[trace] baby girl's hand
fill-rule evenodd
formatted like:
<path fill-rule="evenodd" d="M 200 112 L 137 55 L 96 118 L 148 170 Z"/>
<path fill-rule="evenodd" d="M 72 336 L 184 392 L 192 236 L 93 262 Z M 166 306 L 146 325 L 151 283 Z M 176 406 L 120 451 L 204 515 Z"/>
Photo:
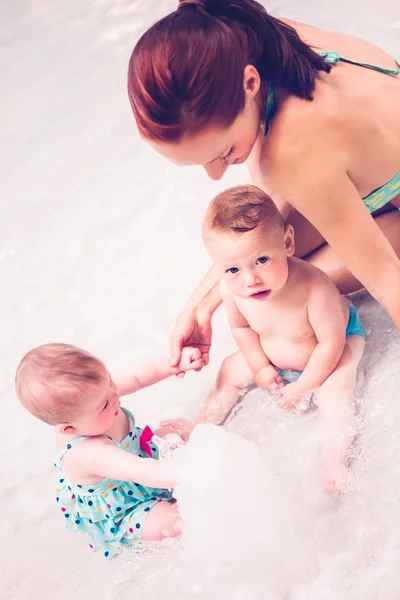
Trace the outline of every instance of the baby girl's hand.
<path fill-rule="evenodd" d="M 257 386 L 264 389 L 274 392 L 283 387 L 283 382 L 282 378 L 276 369 L 272 365 L 268 365 L 262 369 L 262 370 L 255 374 L 255 381 Z"/>
<path fill-rule="evenodd" d="M 190 347 L 183 347 L 182 352 L 181 359 L 179 364 L 177 367 L 181 373 L 190 370 L 201 369 L 204 365 L 201 353 L 198 348 Z"/>
<path fill-rule="evenodd" d="M 182 418 L 175 419 L 170 419 L 161 421 L 161 427 L 163 430 L 163 435 L 170 433 L 175 433 L 181 437 L 183 441 L 187 442 L 194 427 L 194 424 Z"/>
<path fill-rule="evenodd" d="M 286 385 L 282 391 L 281 396 L 277 402 L 277 405 L 283 408 L 288 409 L 295 409 L 299 406 L 306 393 L 305 389 L 301 390 L 296 382 L 293 382 Z"/>

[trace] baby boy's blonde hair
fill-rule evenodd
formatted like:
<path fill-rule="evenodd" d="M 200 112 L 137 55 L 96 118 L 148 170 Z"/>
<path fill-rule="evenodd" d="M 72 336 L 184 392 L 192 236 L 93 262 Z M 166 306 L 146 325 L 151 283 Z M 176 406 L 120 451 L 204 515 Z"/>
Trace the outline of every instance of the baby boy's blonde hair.
<path fill-rule="evenodd" d="M 284 224 L 283 219 L 277 208 L 272 200 L 267 194 L 257 187 L 252 185 L 241 185 L 226 190 L 216 196 L 210 203 L 203 221 L 203 234 L 208 231 L 221 230 L 230 230 L 237 233 L 251 231 L 261 224 L 266 224 L 284 229 Z"/>
<path fill-rule="evenodd" d="M 89 353 L 77 347 L 67 344 L 53 343 L 40 346 L 27 353 L 21 361 L 17 369 L 15 383 L 17 396 L 25 408 L 35 416 L 46 423 L 54 426 L 72 420 L 80 403 L 84 401 L 84 395 L 101 385 L 107 372 L 104 364 L 98 359 Z"/>

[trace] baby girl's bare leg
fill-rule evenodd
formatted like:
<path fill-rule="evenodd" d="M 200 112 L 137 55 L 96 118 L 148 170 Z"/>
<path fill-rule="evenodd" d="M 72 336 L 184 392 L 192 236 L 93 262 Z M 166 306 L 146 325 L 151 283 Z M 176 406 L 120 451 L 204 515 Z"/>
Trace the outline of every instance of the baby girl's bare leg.
<path fill-rule="evenodd" d="M 196 423 L 209 422 L 218 424 L 222 423 L 248 387 L 254 383 L 254 375 L 240 352 L 236 352 L 225 359 L 222 364 L 214 387 L 209 394 L 205 401 Z"/>
<path fill-rule="evenodd" d="M 365 342 L 360 336 L 353 335 L 348 337 L 343 354 L 335 370 L 322 385 L 318 394 L 318 402 L 325 425 L 325 439 L 322 457 L 325 489 L 331 493 L 338 493 L 346 490 L 348 482 L 348 451 L 353 440 L 355 431 L 354 424 L 354 392 L 358 366 L 364 352 Z"/>
<path fill-rule="evenodd" d="M 144 522 L 142 529 L 142 539 L 145 541 L 159 541 L 167 537 L 178 537 L 181 533 L 181 528 L 179 524 L 182 523 L 182 518 L 178 511 L 176 503 L 172 504 L 168 502 L 160 501 L 150 510 L 148 515 Z"/>

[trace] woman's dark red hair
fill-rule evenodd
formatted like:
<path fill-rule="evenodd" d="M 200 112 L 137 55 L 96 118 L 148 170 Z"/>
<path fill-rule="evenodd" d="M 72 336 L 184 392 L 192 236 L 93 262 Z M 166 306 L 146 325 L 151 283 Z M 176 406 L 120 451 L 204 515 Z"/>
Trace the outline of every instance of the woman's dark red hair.
<path fill-rule="evenodd" d="M 140 133 L 146 138 L 162 142 L 178 142 L 186 136 L 195 134 L 209 125 L 230 126 L 244 107 L 243 71 L 246 65 L 253 64 L 260 74 L 264 91 L 266 82 L 280 86 L 299 97 L 311 100 L 319 70 L 330 72 L 330 66 L 306 44 L 302 41 L 294 29 L 268 14 L 264 7 L 254 0 L 181 0 L 177 10 L 154 24 L 140 39 L 134 49 L 130 59 L 128 75 L 128 92 L 132 108 Z"/>

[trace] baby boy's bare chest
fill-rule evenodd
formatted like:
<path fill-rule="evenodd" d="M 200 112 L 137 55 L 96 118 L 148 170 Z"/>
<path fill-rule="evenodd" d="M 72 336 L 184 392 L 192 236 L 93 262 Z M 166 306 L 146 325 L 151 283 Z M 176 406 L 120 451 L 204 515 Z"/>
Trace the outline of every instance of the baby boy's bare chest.
<path fill-rule="evenodd" d="M 283 307 L 276 303 L 270 303 L 266 301 L 247 300 L 237 299 L 236 303 L 239 310 L 243 315 L 253 330 L 263 339 L 282 337 L 293 341 L 305 339 L 313 335 L 313 330 L 308 319 L 306 307 L 303 305 L 298 306 L 288 305 Z"/>

